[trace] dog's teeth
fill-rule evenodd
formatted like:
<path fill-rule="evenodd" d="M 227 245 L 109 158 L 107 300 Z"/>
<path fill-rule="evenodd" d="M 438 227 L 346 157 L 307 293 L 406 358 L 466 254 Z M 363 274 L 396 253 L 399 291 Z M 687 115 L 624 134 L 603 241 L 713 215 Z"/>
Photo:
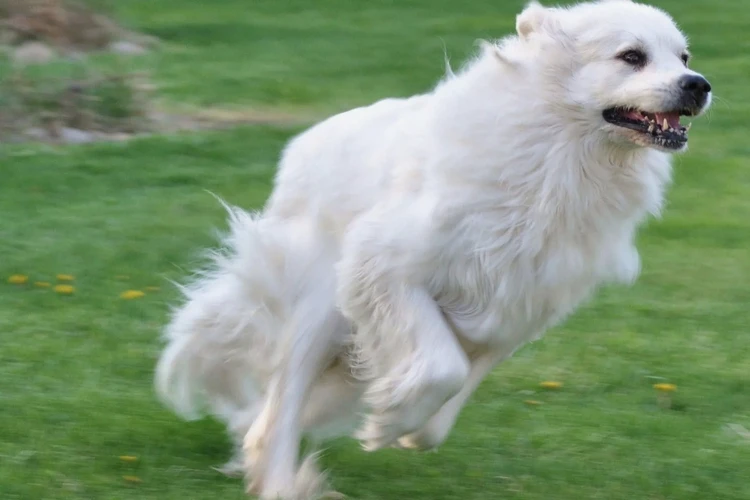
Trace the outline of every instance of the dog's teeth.
<path fill-rule="evenodd" d="M 665 130 L 669 128 L 669 126 L 668 122 L 666 118 L 663 119 L 662 128 Z"/>
<path fill-rule="evenodd" d="M 653 132 L 655 128 L 655 126 L 653 124 L 648 127 L 648 131 L 649 133 L 653 133 Z"/>
<path fill-rule="evenodd" d="M 690 123 L 689 123 L 685 126 L 685 130 L 686 132 L 690 130 L 692 123 L 691 121 Z"/>

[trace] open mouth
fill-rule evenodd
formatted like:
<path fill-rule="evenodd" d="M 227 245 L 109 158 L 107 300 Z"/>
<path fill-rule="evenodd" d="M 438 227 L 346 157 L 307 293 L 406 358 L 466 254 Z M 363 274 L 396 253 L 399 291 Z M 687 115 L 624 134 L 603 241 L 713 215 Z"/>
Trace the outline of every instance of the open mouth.
<path fill-rule="evenodd" d="M 608 109 L 603 112 L 603 117 L 608 123 L 638 132 L 648 141 L 655 146 L 670 150 L 678 150 L 684 147 L 688 140 L 687 132 L 690 128 L 690 124 L 683 126 L 680 122 L 680 116 L 693 115 L 687 111 L 650 112 L 629 108 L 617 107 Z"/>

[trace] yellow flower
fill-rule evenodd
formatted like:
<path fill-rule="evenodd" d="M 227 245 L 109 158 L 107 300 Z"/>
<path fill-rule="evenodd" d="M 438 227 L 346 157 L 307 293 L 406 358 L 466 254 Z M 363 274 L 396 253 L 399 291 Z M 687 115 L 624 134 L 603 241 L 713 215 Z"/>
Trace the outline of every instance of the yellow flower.
<path fill-rule="evenodd" d="M 142 481 L 139 477 L 135 476 L 123 476 L 123 479 L 128 482 L 135 483 L 141 483 Z"/>
<path fill-rule="evenodd" d="M 524 403 L 528 405 L 534 406 L 541 405 L 542 403 L 542 402 L 535 400 L 525 400 Z"/>
<path fill-rule="evenodd" d="M 60 281 L 72 281 L 74 280 L 74 276 L 73 275 L 65 274 L 59 274 L 55 277 Z"/>
<path fill-rule="evenodd" d="M 135 456 L 124 455 L 119 457 L 121 461 L 126 462 L 135 462 L 138 460 L 136 456 Z"/>
<path fill-rule="evenodd" d="M 43 288 L 49 287 L 51 286 L 49 282 L 39 281 L 38 281 L 34 283 L 35 286 Z"/>
<path fill-rule="evenodd" d="M 137 290 L 127 290 L 120 295 L 121 298 L 124 299 L 128 300 L 141 298 L 145 295 L 144 292 Z"/>
<path fill-rule="evenodd" d="M 28 276 L 20 274 L 14 274 L 16 275 L 11 275 L 8 279 L 8 283 L 13 284 L 23 284 L 27 283 L 28 279 Z"/>
<path fill-rule="evenodd" d="M 658 383 L 653 386 L 656 390 L 663 392 L 671 392 L 675 391 L 677 387 L 675 384 L 665 383 Z"/>
<path fill-rule="evenodd" d="M 74 293 L 75 289 L 74 286 L 61 284 L 54 287 L 54 291 L 60 294 L 70 295 L 70 294 Z"/>
<path fill-rule="evenodd" d="M 557 389 L 561 388 L 563 384 L 561 382 L 555 381 L 544 381 L 540 383 L 540 386 L 545 389 Z"/>
<path fill-rule="evenodd" d="M 147 286 L 145 289 L 148 291 L 159 291 L 160 289 L 160 287 L 154 286 Z"/>

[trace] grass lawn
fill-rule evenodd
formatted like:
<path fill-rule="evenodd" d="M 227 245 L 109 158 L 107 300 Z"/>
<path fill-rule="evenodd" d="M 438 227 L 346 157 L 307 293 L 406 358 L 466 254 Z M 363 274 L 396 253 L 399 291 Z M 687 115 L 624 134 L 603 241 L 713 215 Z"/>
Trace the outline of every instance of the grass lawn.
<path fill-rule="evenodd" d="M 607 289 L 566 323 L 504 364 L 484 383 L 439 454 L 392 451 L 364 454 L 348 439 L 333 443 L 324 460 L 338 489 L 356 499 L 717 500 L 750 499 L 750 439 L 726 426 L 734 424 L 750 429 L 750 187 L 749 13 L 745 0 L 694 2 L 655 0 L 674 15 L 693 40 L 694 66 L 709 77 L 717 94 L 711 115 L 694 123 L 689 154 L 676 159 L 676 179 L 663 220 L 651 222 L 639 239 L 644 271 L 635 287 Z M 160 349 L 159 333 L 177 293 L 167 280 L 184 278 L 224 221 L 222 210 L 206 189 L 246 208 L 261 207 L 267 197 L 279 150 L 295 129 L 247 127 L 233 130 L 148 138 L 128 143 L 61 148 L 17 145 L 0 150 L 0 499 L 242 499 L 242 482 L 224 478 L 210 468 L 225 461 L 230 451 L 222 427 L 210 420 L 184 424 L 155 400 L 151 376 Z M 472 51 L 476 38 L 500 36 L 512 30 L 521 1 L 377 0 L 221 0 L 131 0 L 108 3 L 130 26 L 162 38 L 164 47 L 137 64 L 151 71 L 167 106 L 325 114 L 391 95 L 405 95 L 427 89 L 442 73 L 444 45 L 456 64 Z M 660 381 L 678 385 L 670 409 L 661 408 L 652 385 Z M 33 282 L 57 283 L 59 273 L 73 275 L 74 294 L 65 296 Z M 6 277 L 18 273 L 30 276 L 27 285 L 5 284 Z M 146 291 L 140 300 L 122 300 L 119 294 L 130 289 Z M 544 379 L 564 382 L 557 391 L 539 389 Z"/>

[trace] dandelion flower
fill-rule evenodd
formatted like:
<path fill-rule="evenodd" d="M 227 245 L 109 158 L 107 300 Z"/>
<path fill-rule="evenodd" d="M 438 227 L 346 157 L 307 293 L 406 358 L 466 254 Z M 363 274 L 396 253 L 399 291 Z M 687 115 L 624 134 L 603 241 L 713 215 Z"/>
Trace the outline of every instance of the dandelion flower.
<path fill-rule="evenodd" d="M 544 381 L 540 383 L 540 386 L 545 389 L 557 389 L 561 388 L 563 384 L 561 382 L 555 381 Z"/>
<path fill-rule="evenodd" d="M 156 286 L 147 286 L 145 289 L 148 291 L 159 291 L 160 289 L 160 287 Z"/>
<path fill-rule="evenodd" d="M 54 291 L 60 294 L 68 295 L 73 294 L 75 290 L 74 286 L 61 284 L 62 285 L 57 285 L 54 287 Z"/>
<path fill-rule="evenodd" d="M 145 295 L 143 291 L 137 290 L 127 290 L 120 295 L 121 298 L 127 300 L 137 299 L 142 297 Z"/>
<path fill-rule="evenodd" d="M 657 399 L 660 406 L 665 409 L 669 409 L 672 408 L 672 398 L 671 393 L 676 390 L 676 385 L 668 383 L 658 383 L 653 386 L 658 392 Z"/>
<path fill-rule="evenodd" d="M 73 275 L 65 274 L 57 274 L 56 277 L 58 281 L 72 281 L 74 280 L 74 276 Z"/>
<path fill-rule="evenodd" d="M 135 476 L 123 476 L 123 479 L 128 482 L 135 483 L 141 483 L 142 481 L 139 477 Z"/>
<path fill-rule="evenodd" d="M 51 286 L 49 282 L 39 281 L 38 281 L 33 284 L 36 286 L 42 288 L 46 288 Z"/>
<path fill-rule="evenodd" d="M 14 274 L 16 275 L 11 275 L 8 279 L 8 283 L 13 284 L 24 284 L 28 282 L 28 276 L 20 274 Z"/>
<path fill-rule="evenodd" d="M 656 390 L 663 392 L 673 392 L 675 391 L 677 387 L 675 384 L 665 383 L 658 383 L 653 386 Z"/>
<path fill-rule="evenodd" d="M 122 456 L 120 456 L 119 459 L 124 462 L 135 462 L 138 460 L 136 456 L 124 455 Z"/>

